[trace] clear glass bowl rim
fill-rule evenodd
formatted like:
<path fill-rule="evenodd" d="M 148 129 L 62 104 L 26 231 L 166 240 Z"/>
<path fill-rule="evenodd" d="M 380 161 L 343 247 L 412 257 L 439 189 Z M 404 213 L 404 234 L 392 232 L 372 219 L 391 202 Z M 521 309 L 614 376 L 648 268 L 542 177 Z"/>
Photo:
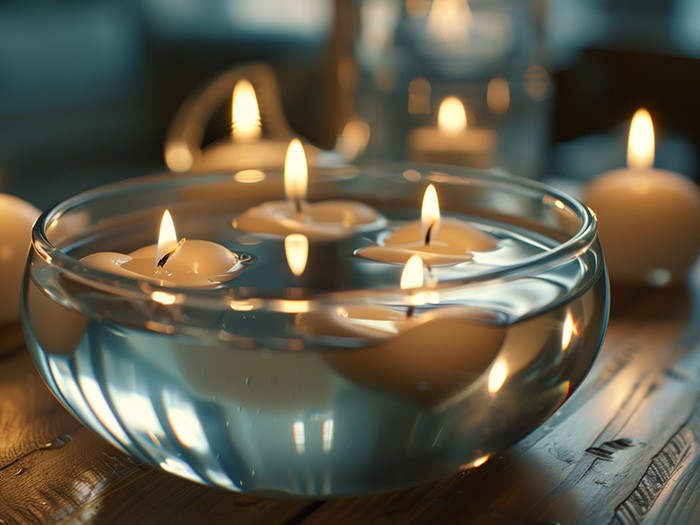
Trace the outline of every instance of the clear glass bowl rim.
<path fill-rule="evenodd" d="M 60 268 L 62 274 L 84 284 L 99 283 L 99 290 L 133 300 L 149 300 L 154 291 L 162 291 L 187 297 L 188 305 L 197 307 L 220 309 L 223 303 L 228 308 L 232 299 L 231 289 L 225 287 L 201 289 L 156 285 L 141 280 L 102 271 L 86 265 L 52 244 L 46 233 L 47 226 L 68 212 L 94 200 L 102 198 L 110 194 L 119 195 L 163 185 L 179 185 L 184 187 L 190 184 L 220 182 L 231 177 L 233 172 L 183 173 L 163 172 L 130 179 L 98 187 L 75 195 L 47 209 L 39 217 L 32 228 L 32 249 L 48 266 Z M 457 287 L 483 284 L 487 282 L 509 280 L 537 274 L 575 259 L 589 250 L 597 240 L 597 226 L 595 217 L 591 210 L 572 196 L 547 184 L 497 170 L 482 170 L 455 166 L 378 162 L 357 165 L 357 171 L 389 171 L 398 175 L 409 169 L 429 170 L 455 177 L 472 179 L 487 185 L 496 185 L 519 192 L 532 192 L 556 200 L 574 212 L 581 225 L 577 232 L 568 239 L 552 249 L 524 259 L 514 264 L 484 271 L 462 278 L 439 283 L 430 289 L 436 291 Z M 330 291 L 313 295 L 314 300 L 331 302 L 363 300 L 371 293 L 374 299 L 391 301 L 404 298 L 412 292 L 401 289 L 397 287 Z M 279 310 L 279 299 L 289 300 L 293 297 L 244 297 L 248 301 L 253 301 L 256 308 Z M 590 283 L 598 272 L 588 274 L 583 285 Z M 281 174 L 282 170 L 263 170 L 268 174 Z M 310 168 L 310 182 L 314 171 Z"/>

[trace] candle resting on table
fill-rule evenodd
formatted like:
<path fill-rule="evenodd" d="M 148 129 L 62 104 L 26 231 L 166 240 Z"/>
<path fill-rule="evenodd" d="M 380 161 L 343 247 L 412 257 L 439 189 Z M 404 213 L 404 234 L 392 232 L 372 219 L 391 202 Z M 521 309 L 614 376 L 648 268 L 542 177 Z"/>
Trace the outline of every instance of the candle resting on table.
<path fill-rule="evenodd" d="M 80 259 L 84 264 L 103 271 L 131 278 L 141 279 L 162 286 L 176 286 L 192 288 L 203 288 L 214 287 L 233 278 L 243 269 L 246 259 L 232 252 L 222 245 L 204 240 L 188 240 L 183 238 L 178 241 L 170 213 L 166 210 L 162 218 L 158 243 L 140 248 L 127 255 L 115 252 L 99 252 Z"/>
<path fill-rule="evenodd" d="M 482 312 L 472 308 L 458 306 L 441 308 L 423 313 L 415 311 L 426 301 L 426 293 L 423 289 L 423 264 L 419 256 L 413 255 L 406 264 L 401 280 L 401 287 L 412 292 L 405 309 L 378 305 L 356 305 L 299 314 L 296 325 L 304 333 L 367 340 L 367 345 L 361 348 L 337 349 L 321 354 L 327 363 L 350 380 L 384 392 L 409 398 L 428 405 L 437 405 L 460 393 L 486 370 L 500 350 L 505 337 L 505 329 L 487 324 L 490 319 Z"/>
<path fill-rule="evenodd" d="M 493 131 L 485 128 L 473 128 L 469 127 L 465 108 L 461 101 L 455 97 L 447 97 L 440 105 L 438 115 L 438 127 L 423 127 L 413 130 L 408 137 L 410 159 L 419 162 L 447 164 L 466 166 L 478 168 L 487 168 L 493 166 L 496 137 Z"/>
<path fill-rule="evenodd" d="M 654 148 L 654 134 L 651 119 L 645 109 L 635 114 L 630 131 L 627 168 L 613 170 L 600 175 L 585 188 L 583 200 L 596 214 L 607 267 L 612 280 L 625 283 L 658 286 L 683 280 L 696 258 L 700 247 L 700 191 L 695 183 L 677 173 L 653 168 Z"/>
<path fill-rule="evenodd" d="M 425 191 L 421 213 L 421 219 L 396 229 L 380 240 L 381 245 L 361 248 L 355 252 L 357 256 L 381 262 L 404 264 L 414 253 L 419 255 L 428 266 L 448 265 L 469 261 L 473 258 L 472 251 L 492 251 L 499 245 L 494 237 L 463 220 L 452 218 L 441 218 L 436 189 L 431 183 Z"/>
<path fill-rule="evenodd" d="M 232 171 L 248 169 L 278 169 L 283 166 L 288 142 L 293 136 L 284 116 L 273 71 L 269 67 L 258 64 L 230 71 L 217 78 L 195 98 L 186 101 L 176 116 L 165 147 L 165 161 L 170 169 L 177 172 Z M 206 146 L 201 145 L 207 120 L 221 104 L 226 97 L 230 98 L 231 131 L 228 135 Z M 307 143 L 305 147 L 311 163 L 315 165 L 324 156 L 321 150 Z M 258 100 L 262 102 L 262 113 Z M 248 73 L 253 82 L 246 78 Z"/>
<path fill-rule="evenodd" d="M 20 316 L 19 305 L 21 283 L 28 250 L 31 242 L 31 232 L 32 226 L 40 212 L 37 208 L 19 198 L 5 194 L 0 194 L 0 294 L 3 298 L 0 302 L 0 325 L 18 320 Z"/>
<path fill-rule="evenodd" d="M 286 157 L 284 175 L 286 200 L 266 202 L 250 209 L 238 216 L 232 225 L 239 230 L 252 233 L 282 236 L 297 233 L 305 235 L 310 241 L 324 241 L 343 238 L 359 231 L 369 231 L 378 229 L 386 225 L 386 219 L 370 206 L 354 201 L 338 200 L 310 203 L 305 201 L 308 181 L 308 172 L 306 158 L 302 144 L 297 138 L 290 142 Z"/>

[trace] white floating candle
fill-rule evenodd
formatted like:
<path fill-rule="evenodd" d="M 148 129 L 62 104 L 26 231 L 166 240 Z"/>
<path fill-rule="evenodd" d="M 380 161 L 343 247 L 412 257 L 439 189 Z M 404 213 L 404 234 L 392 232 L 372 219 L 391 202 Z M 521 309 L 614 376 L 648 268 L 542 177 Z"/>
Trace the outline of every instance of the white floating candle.
<path fill-rule="evenodd" d="M 356 255 L 381 262 L 404 264 L 412 255 L 417 254 L 430 266 L 448 265 L 472 260 L 472 251 L 493 251 L 498 245 L 495 238 L 465 221 L 454 218 L 441 218 L 438 198 L 435 188 L 431 183 L 426 189 L 423 200 L 420 220 L 411 222 L 404 226 L 397 228 L 384 238 L 380 239 L 381 245 L 362 248 L 356 251 Z"/>
<path fill-rule="evenodd" d="M 166 209 L 161 222 L 158 243 L 140 248 L 127 255 L 114 252 L 100 252 L 86 256 L 81 261 L 87 265 L 100 270 L 132 278 L 143 279 L 162 286 L 176 286 L 194 288 L 203 288 L 214 287 L 234 277 L 243 267 L 241 257 L 219 244 L 203 240 L 178 240 L 170 213 Z"/>
<path fill-rule="evenodd" d="M 594 179 L 585 189 L 582 200 L 595 212 L 607 267 L 613 281 L 658 286 L 682 280 L 696 259 L 700 245 L 700 191 L 695 183 L 677 173 L 653 168 L 654 150 L 654 132 L 650 115 L 645 109 L 635 113 L 630 130 L 628 150 L 628 167 L 607 172 Z"/>
<path fill-rule="evenodd" d="M 376 305 L 358 305 L 298 314 L 297 327 L 302 331 L 310 334 L 363 339 L 367 340 L 367 347 L 342 350 L 338 349 L 321 354 L 327 363 L 350 380 L 384 392 L 407 397 L 428 405 L 437 405 L 460 393 L 487 369 L 501 348 L 505 335 L 504 328 L 488 324 L 488 315 L 472 308 L 458 306 L 441 308 L 420 314 L 414 312 L 414 308 L 424 303 L 427 295 L 422 289 L 424 268 L 419 256 L 415 255 L 406 263 L 401 280 L 401 288 L 413 291 L 406 310 Z"/>
<path fill-rule="evenodd" d="M 415 161 L 467 166 L 479 168 L 487 168 L 492 166 L 496 140 L 494 131 L 483 128 L 468 128 L 467 114 L 463 103 L 457 98 L 452 96 L 445 99 L 439 106 L 437 127 L 424 127 L 413 130 L 408 136 L 410 158 Z"/>
<path fill-rule="evenodd" d="M 279 236 L 284 236 L 295 233 L 303 234 L 310 240 L 322 241 L 342 238 L 356 232 L 378 229 L 385 225 L 386 221 L 376 210 L 359 202 L 339 200 L 310 203 L 305 201 L 308 182 L 308 172 L 306 158 L 302 144 L 298 139 L 293 139 L 289 145 L 286 156 L 284 175 L 286 200 L 266 202 L 250 209 L 238 216 L 233 223 L 234 227 L 242 231 Z"/>
<path fill-rule="evenodd" d="M 3 298 L 0 302 L 0 325 L 19 319 L 19 303 L 21 283 L 28 252 L 31 241 L 31 231 L 33 224 L 41 212 L 35 207 L 19 198 L 5 194 L 0 194 L 0 294 Z"/>

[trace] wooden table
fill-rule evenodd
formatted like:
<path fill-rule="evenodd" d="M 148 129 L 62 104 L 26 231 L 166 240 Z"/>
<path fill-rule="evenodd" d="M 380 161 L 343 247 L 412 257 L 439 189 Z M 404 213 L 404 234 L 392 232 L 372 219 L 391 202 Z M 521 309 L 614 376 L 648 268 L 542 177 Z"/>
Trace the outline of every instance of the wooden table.
<path fill-rule="evenodd" d="M 250 523 L 451 523 L 508 524 L 512 523 L 565 524 L 700 523 L 700 403 L 700 268 L 696 269 L 688 287 L 658 290 L 613 290 L 612 313 L 608 334 L 598 360 L 583 385 L 548 422 L 511 449 L 476 469 L 413 489 L 379 495 L 324 501 L 269 499 L 218 491 L 140 465 L 81 426 L 56 402 L 35 372 L 17 325 L 3 328 L 0 338 L 0 525 L 19 523 L 105 524 Z"/>

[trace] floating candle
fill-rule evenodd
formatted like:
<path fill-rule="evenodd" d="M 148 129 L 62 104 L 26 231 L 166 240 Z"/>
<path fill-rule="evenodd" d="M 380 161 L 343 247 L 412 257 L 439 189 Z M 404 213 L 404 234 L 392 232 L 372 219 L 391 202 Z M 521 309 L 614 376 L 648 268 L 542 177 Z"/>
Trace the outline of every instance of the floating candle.
<path fill-rule="evenodd" d="M 468 128 L 467 114 L 464 105 L 458 98 L 451 96 L 443 100 L 439 107 L 437 127 L 424 127 L 413 130 L 408 136 L 410 158 L 415 161 L 467 166 L 479 168 L 492 167 L 496 138 L 492 130 L 481 128 Z"/>
<path fill-rule="evenodd" d="M 642 109 L 635 113 L 630 130 L 628 150 L 628 168 L 612 170 L 601 175 L 590 183 L 584 191 L 583 200 L 597 214 L 599 231 L 607 266 L 612 280 L 632 284 L 644 284 L 658 286 L 682 280 L 696 259 L 700 245 L 700 191 L 695 183 L 677 173 L 653 168 L 654 150 L 654 129 L 649 113 Z"/>
<path fill-rule="evenodd" d="M 81 259 L 83 263 L 97 269 L 132 278 L 144 279 L 162 286 L 178 286 L 192 288 L 203 288 L 214 287 L 236 276 L 243 268 L 245 259 L 219 244 L 210 241 L 177 239 L 173 222 L 170 213 L 166 209 L 161 222 L 158 243 L 140 248 L 127 255 L 115 252 L 101 252 L 89 255 Z"/>
<path fill-rule="evenodd" d="M 284 184 L 287 200 L 266 202 L 248 210 L 234 219 L 233 226 L 239 230 L 253 233 L 283 236 L 294 233 L 304 234 L 309 240 L 323 241 L 342 238 L 358 231 L 366 231 L 381 228 L 386 224 L 386 220 L 374 209 L 364 204 L 352 201 L 338 200 L 309 203 L 305 201 L 308 182 L 308 171 L 305 153 L 301 143 L 298 139 L 293 139 L 289 145 L 286 156 L 284 174 Z"/>
<path fill-rule="evenodd" d="M 22 278 L 28 250 L 31 242 L 31 230 L 33 224 L 40 213 L 35 207 L 19 198 L 5 194 L 0 194 L 0 293 L 2 297 L 0 304 L 0 325 L 19 319 L 19 301 Z"/>
<path fill-rule="evenodd" d="M 366 340 L 367 345 L 361 348 L 337 349 L 322 354 L 327 363 L 350 380 L 384 392 L 408 397 L 427 405 L 437 405 L 460 393 L 485 371 L 498 353 L 504 340 L 506 330 L 490 323 L 496 319 L 482 310 L 460 306 L 439 308 L 420 314 L 414 310 L 426 302 L 428 295 L 423 288 L 423 264 L 419 256 L 415 255 L 406 263 L 401 280 L 401 288 L 411 292 L 405 309 L 376 305 L 356 305 L 299 314 L 296 321 L 297 327 L 304 333 Z"/>
<path fill-rule="evenodd" d="M 381 245 L 362 248 L 356 251 L 357 256 L 382 262 L 404 264 L 412 255 L 417 254 L 430 266 L 454 264 L 471 260 L 473 251 L 493 251 L 498 245 L 495 238 L 465 221 L 454 218 L 441 218 L 438 197 L 434 185 L 430 184 L 425 191 L 421 211 L 421 219 L 398 228 L 385 237 L 380 239 Z"/>

